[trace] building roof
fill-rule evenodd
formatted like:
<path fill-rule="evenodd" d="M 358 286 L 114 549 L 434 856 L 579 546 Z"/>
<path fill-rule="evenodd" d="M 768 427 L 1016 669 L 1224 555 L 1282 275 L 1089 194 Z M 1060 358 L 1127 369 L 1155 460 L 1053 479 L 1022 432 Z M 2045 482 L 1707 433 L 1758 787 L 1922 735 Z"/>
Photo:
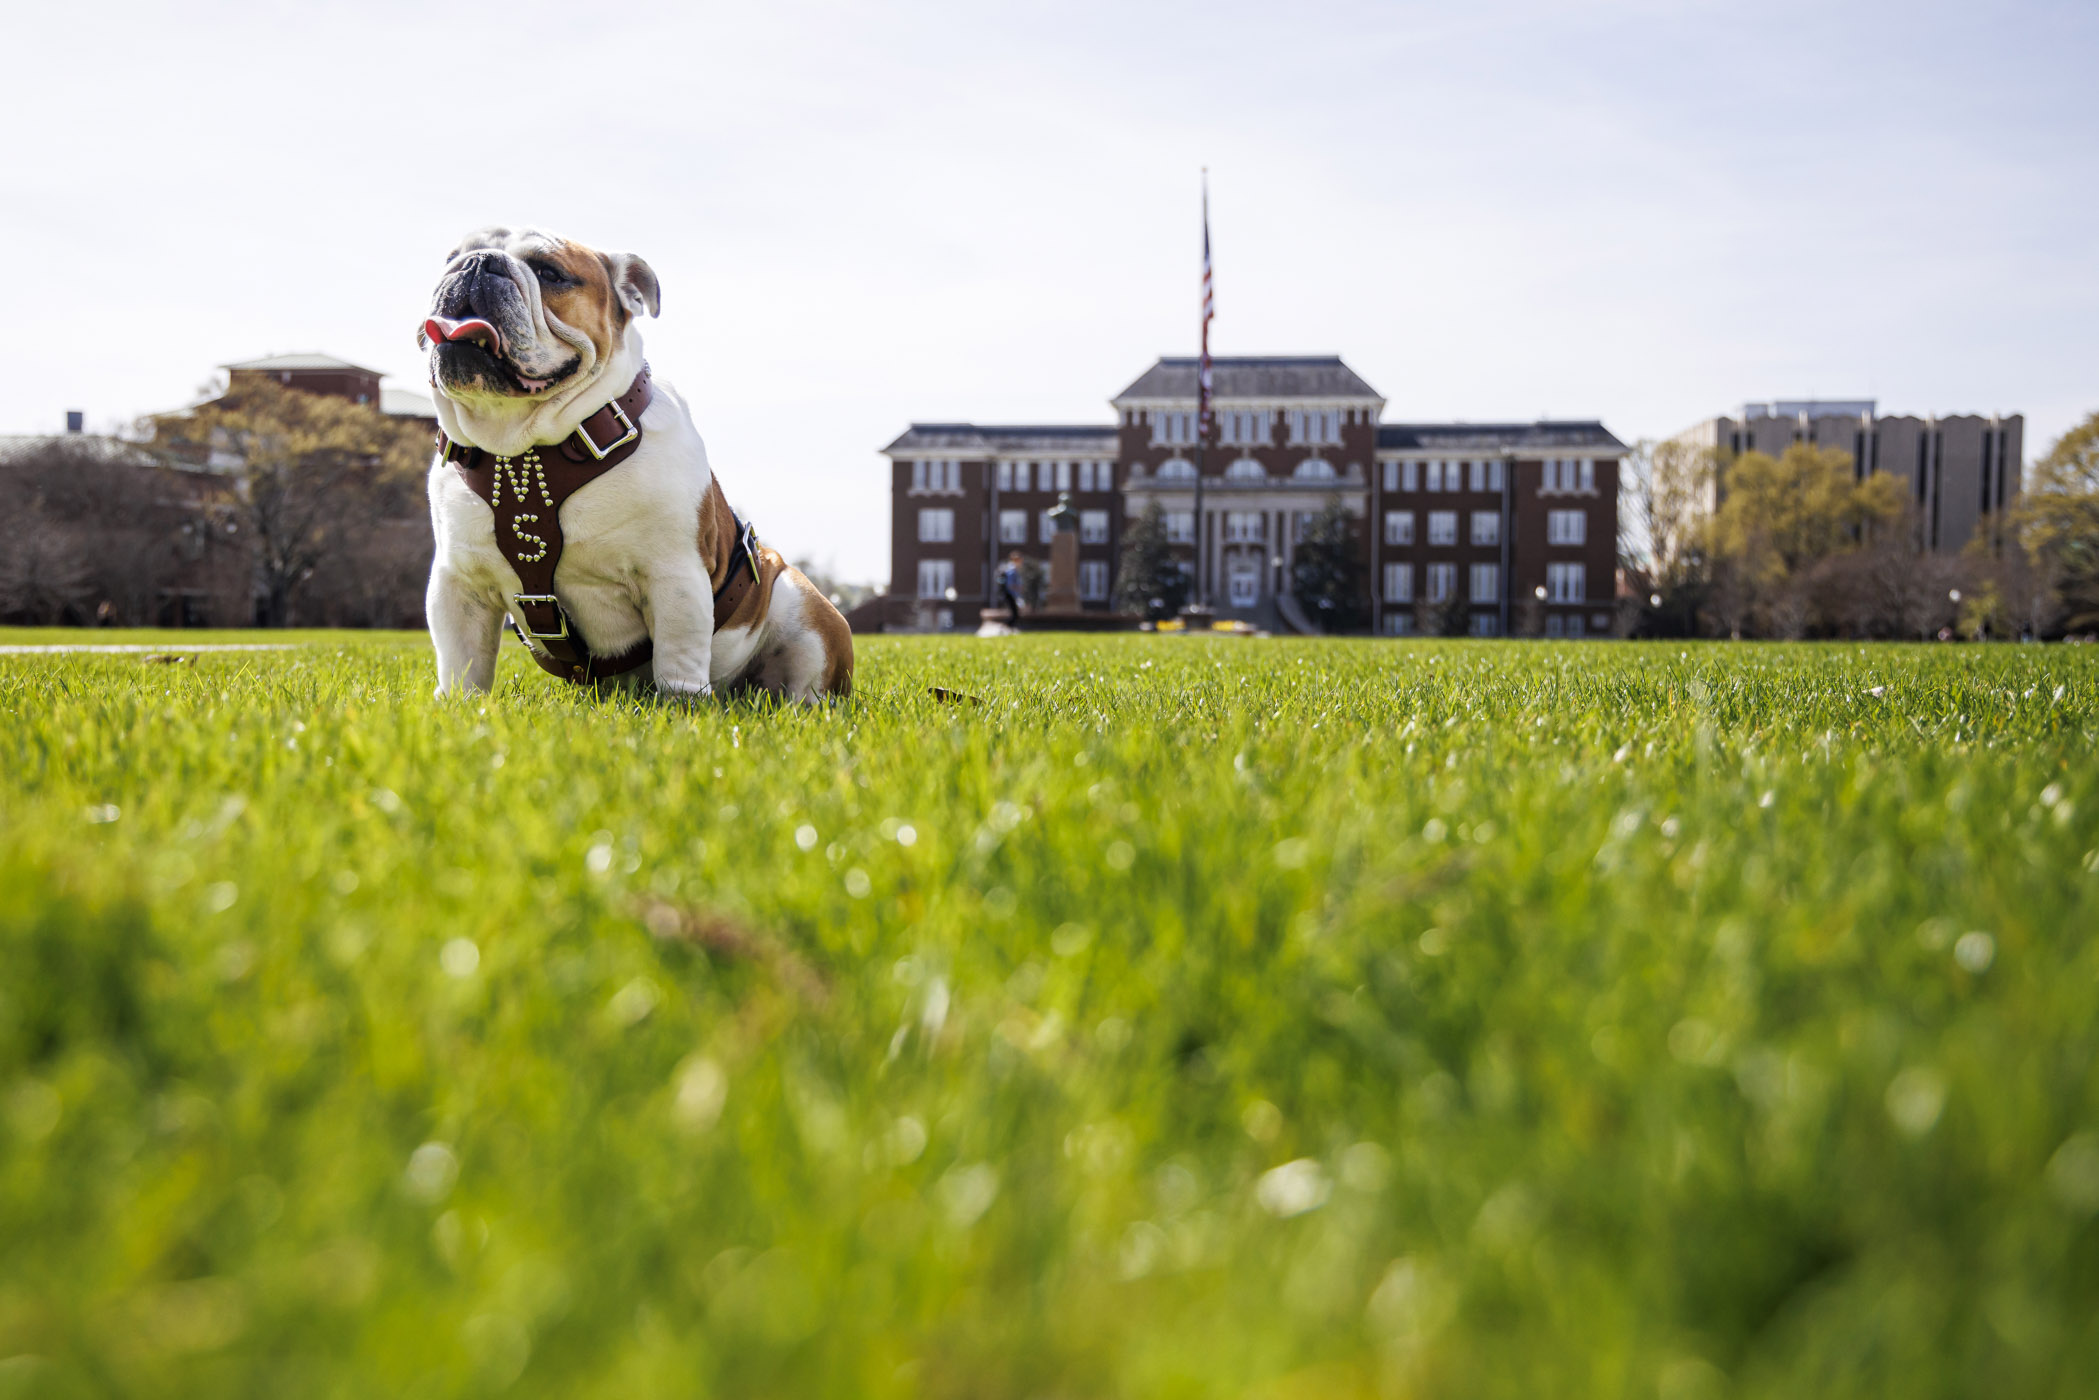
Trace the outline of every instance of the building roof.
<path fill-rule="evenodd" d="M 380 371 L 369 369 L 327 354 L 315 352 L 271 356 L 249 361 L 226 364 L 220 367 L 232 371 L 258 371 L 269 372 L 311 370 L 349 371 L 377 375 Z"/>
<path fill-rule="evenodd" d="M 1377 448 L 1388 450 L 1462 451 L 1544 451 L 1549 449 L 1623 451 L 1626 446 L 1598 421 L 1543 421 L 1532 423 L 1410 423 L 1380 424 L 1377 435 Z"/>
<path fill-rule="evenodd" d="M 390 416 L 432 418 L 436 416 L 434 401 L 428 392 L 420 389 L 402 389 L 381 386 L 380 405 L 382 412 Z"/>
<path fill-rule="evenodd" d="M 1112 425 L 981 425 L 962 423 L 915 423 L 881 451 L 890 456 L 942 452 L 983 455 L 995 452 L 1043 451 L 1066 451 L 1114 455 L 1117 443 L 1117 429 Z"/>
<path fill-rule="evenodd" d="M 1213 398 L 1380 399 L 1380 395 L 1337 356 L 1289 357 L 1212 357 Z M 1198 360 L 1194 357 L 1163 357 L 1111 401 L 1118 405 L 1131 400 L 1193 400 L 1197 395 Z"/>

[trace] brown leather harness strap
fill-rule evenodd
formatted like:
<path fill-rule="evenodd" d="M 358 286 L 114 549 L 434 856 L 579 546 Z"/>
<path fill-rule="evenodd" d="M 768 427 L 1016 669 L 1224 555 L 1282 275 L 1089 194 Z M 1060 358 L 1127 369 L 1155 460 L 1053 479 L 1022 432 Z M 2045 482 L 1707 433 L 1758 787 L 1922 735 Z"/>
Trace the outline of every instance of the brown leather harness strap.
<path fill-rule="evenodd" d="M 554 576 L 565 544 L 559 509 L 578 489 L 613 469 L 639 449 L 643 434 L 638 422 L 654 397 L 646 364 L 625 393 L 588 417 L 559 444 L 530 447 L 515 459 L 437 437 L 440 456 L 456 468 L 467 485 L 494 509 L 497 546 L 521 582 L 509 621 L 539 667 L 572 683 L 584 684 L 632 671 L 653 658 L 653 640 L 647 636 L 616 655 L 595 655 L 555 595 Z M 736 553 L 748 558 L 753 581 L 757 570 L 751 527 L 739 522 L 727 580 L 715 589 L 716 626 L 742 595 L 731 587 L 745 578 Z"/>

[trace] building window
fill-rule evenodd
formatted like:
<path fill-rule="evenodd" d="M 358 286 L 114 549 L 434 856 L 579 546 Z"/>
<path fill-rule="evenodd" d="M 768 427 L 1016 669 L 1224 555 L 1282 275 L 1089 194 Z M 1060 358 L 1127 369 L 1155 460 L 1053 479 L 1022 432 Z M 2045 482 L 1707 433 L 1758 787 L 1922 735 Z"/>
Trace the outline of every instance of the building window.
<path fill-rule="evenodd" d="M 1547 459 L 1544 465 L 1543 491 L 1556 492 L 1595 494 L 1595 459 Z"/>
<path fill-rule="evenodd" d="M 1087 510 L 1080 513 L 1080 536 L 1082 544 L 1107 544 L 1109 535 L 1109 513 L 1104 510 Z"/>
<path fill-rule="evenodd" d="M 1500 461 L 1472 460 L 1464 464 L 1466 472 L 1468 488 L 1474 492 L 1497 491 L 1503 487 L 1503 465 Z M 1453 463 L 1453 472 L 1459 464 Z"/>
<path fill-rule="evenodd" d="M 1408 492 L 1416 491 L 1418 483 L 1418 469 L 1420 464 L 1414 461 L 1405 461 L 1401 467 L 1401 489 Z"/>
<path fill-rule="evenodd" d="M 918 492 L 952 492 L 961 490 L 959 460 L 914 460 L 912 464 L 912 490 Z"/>
<path fill-rule="evenodd" d="M 952 542 L 954 535 L 954 510 L 945 508 L 937 509 L 927 508 L 918 511 L 918 538 L 920 542 Z"/>
<path fill-rule="evenodd" d="M 1097 488 L 1102 491 L 1108 491 L 1113 489 L 1112 477 L 1113 473 L 1112 464 L 1106 461 L 1097 462 L 1097 470 L 1096 474 Z"/>
<path fill-rule="evenodd" d="M 1194 515 L 1192 511 L 1170 511 L 1165 513 L 1164 520 L 1168 542 L 1174 544 L 1192 544 L 1195 538 Z"/>
<path fill-rule="evenodd" d="M 1411 604 L 1414 600 L 1414 573 L 1412 564 L 1403 562 L 1394 562 L 1384 565 L 1384 598 L 1388 603 L 1401 604 Z"/>
<path fill-rule="evenodd" d="M 1009 461 L 1000 461 L 997 465 L 996 473 L 997 487 L 1000 492 L 1011 492 L 1014 488 L 1014 464 Z"/>
<path fill-rule="evenodd" d="M 1261 513 L 1234 511 L 1225 514 L 1225 540 L 1229 543 L 1241 543 L 1260 542 L 1264 537 L 1264 520 Z"/>
<path fill-rule="evenodd" d="M 1232 445 L 1265 445 L 1268 441 L 1266 410 L 1228 410 L 1219 414 L 1221 438 L 1224 443 Z"/>
<path fill-rule="evenodd" d="M 1487 489 L 1494 491 L 1500 491 L 1504 489 L 1505 481 L 1505 463 L 1500 460 L 1494 460 L 1487 463 Z"/>
<path fill-rule="evenodd" d="M 1102 560 L 1084 560 L 1079 563 L 1079 589 L 1082 600 L 1091 601 L 1101 601 L 1107 599 L 1109 583 L 1109 564 Z"/>
<path fill-rule="evenodd" d="M 1067 491 L 1072 489 L 1072 463 L 1068 461 L 1055 462 L 1056 482 L 1055 489 L 1061 491 Z"/>
<path fill-rule="evenodd" d="M 1256 481 L 1267 481 L 1267 472 L 1258 461 L 1250 458 L 1242 458 L 1232 463 L 1226 470 L 1225 477 L 1229 480 Z"/>
<path fill-rule="evenodd" d="M 1023 510 L 1000 510 L 998 535 L 1000 544 L 1022 544 L 1026 542 L 1026 525 L 1027 513 Z"/>
<path fill-rule="evenodd" d="M 1471 614 L 1470 623 L 1470 634 L 1476 637 L 1491 637 L 1500 635 L 1500 620 L 1498 614 L 1489 612 Z"/>
<path fill-rule="evenodd" d="M 1414 619 L 1410 613 L 1396 612 L 1385 615 L 1384 630 L 1387 635 L 1405 636 L 1414 634 Z"/>
<path fill-rule="evenodd" d="M 1499 603 L 1499 567 L 1494 564 L 1474 564 L 1470 566 L 1469 585 L 1469 600 L 1477 604 Z"/>
<path fill-rule="evenodd" d="M 1391 459 L 1382 463 L 1382 473 L 1383 489 L 1387 492 L 1396 492 L 1399 488 L 1399 464 Z"/>
<path fill-rule="evenodd" d="M 1415 543 L 1415 517 L 1412 511 L 1388 511 L 1385 516 L 1384 541 L 1387 545 L 1410 546 Z"/>
<path fill-rule="evenodd" d="M 1470 520 L 1470 539 L 1473 546 L 1495 546 L 1499 544 L 1499 533 L 1500 517 L 1497 511 L 1473 511 Z"/>
<path fill-rule="evenodd" d="M 1570 638 L 1578 638 L 1584 635 L 1583 620 L 1579 614 L 1566 616 L 1565 635 Z"/>
<path fill-rule="evenodd" d="M 1292 445 L 1337 445 L 1341 443 L 1342 411 L 1337 409 L 1292 409 L 1288 416 L 1289 440 Z"/>
<path fill-rule="evenodd" d="M 1192 444 L 1196 439 L 1195 425 L 1196 415 L 1193 411 L 1175 411 L 1171 412 L 1155 412 L 1151 415 L 1154 445 L 1165 444 Z"/>
<path fill-rule="evenodd" d="M 1336 479 L 1335 468 L 1329 463 L 1316 457 L 1307 459 L 1297 465 L 1292 474 L 1294 479 L 1308 481 L 1332 481 Z"/>
<path fill-rule="evenodd" d="M 1156 479 L 1163 481 L 1184 480 L 1192 480 L 1197 474 L 1194 465 L 1187 460 L 1176 457 L 1161 464 L 1155 473 Z"/>
<path fill-rule="evenodd" d="M 1585 566 L 1579 563 L 1550 563 L 1547 567 L 1548 600 L 1553 603 L 1580 603 L 1584 601 L 1584 584 Z"/>
<path fill-rule="evenodd" d="M 1592 614 L 1589 619 L 1591 631 L 1599 635 L 1607 634 L 1610 630 L 1611 620 L 1608 614 Z"/>
<path fill-rule="evenodd" d="M 1457 544 L 1457 511 L 1433 511 L 1428 513 L 1428 534 L 1427 543 L 1431 546 L 1448 546 Z"/>
<path fill-rule="evenodd" d="M 1428 602 L 1438 604 L 1450 601 L 1455 590 L 1456 566 L 1450 563 L 1433 563 L 1426 566 L 1426 597 Z"/>
<path fill-rule="evenodd" d="M 1443 489 L 1444 463 L 1439 460 L 1430 460 L 1424 464 L 1425 472 L 1424 489 L 1430 492 L 1439 492 Z"/>
<path fill-rule="evenodd" d="M 1090 461 L 1083 461 L 1078 464 L 1077 472 L 1078 478 L 1077 489 L 1083 492 L 1094 491 L 1094 463 Z"/>
<path fill-rule="evenodd" d="M 1564 635 L 1564 618 L 1558 614 L 1550 614 L 1546 620 L 1546 637 L 1557 638 Z"/>
<path fill-rule="evenodd" d="M 1548 513 L 1548 543 L 1552 545 L 1579 546 L 1584 544 L 1586 539 L 1586 513 L 1579 510 L 1553 510 Z"/>
<path fill-rule="evenodd" d="M 926 599 L 942 598 L 954 584 L 954 562 L 946 559 L 921 559 L 918 565 L 918 597 Z"/>
<path fill-rule="evenodd" d="M 1056 532 L 1056 525 L 1049 509 L 1043 509 L 1038 516 L 1039 543 L 1047 545 L 1054 540 Z"/>

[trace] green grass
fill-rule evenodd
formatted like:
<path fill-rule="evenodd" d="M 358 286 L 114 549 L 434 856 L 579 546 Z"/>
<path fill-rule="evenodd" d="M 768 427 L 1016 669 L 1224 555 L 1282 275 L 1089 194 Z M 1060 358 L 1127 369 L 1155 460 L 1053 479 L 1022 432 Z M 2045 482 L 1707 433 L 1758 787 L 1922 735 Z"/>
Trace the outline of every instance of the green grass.
<path fill-rule="evenodd" d="M 861 639 L 857 698 L 821 712 L 586 699 L 507 656 L 493 698 L 433 704 L 426 644 L 397 635 L 159 665 L 124 656 L 0 659 L 0 1395 L 1117 1397 L 2075 1395 L 2099 1376 L 2099 652 L 2081 649 L 1234 641 L 1197 638 Z"/>

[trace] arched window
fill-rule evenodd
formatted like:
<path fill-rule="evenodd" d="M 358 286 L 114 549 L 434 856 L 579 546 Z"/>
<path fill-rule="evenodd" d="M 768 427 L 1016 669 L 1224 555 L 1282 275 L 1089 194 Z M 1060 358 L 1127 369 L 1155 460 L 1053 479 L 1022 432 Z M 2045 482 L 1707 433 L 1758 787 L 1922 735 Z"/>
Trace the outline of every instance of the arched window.
<path fill-rule="evenodd" d="M 1242 458 L 1230 464 L 1225 473 L 1225 477 L 1230 480 L 1247 481 L 1267 481 L 1267 473 L 1260 463 L 1250 458 Z"/>
<path fill-rule="evenodd" d="M 1156 480 L 1191 480 L 1197 475 L 1194 465 L 1185 459 L 1173 458 L 1161 464 L 1154 475 Z"/>
<path fill-rule="evenodd" d="M 1293 478 L 1302 481 L 1332 481 L 1336 479 L 1335 469 L 1330 463 L 1315 457 L 1306 460 L 1297 465 L 1293 472 Z"/>

